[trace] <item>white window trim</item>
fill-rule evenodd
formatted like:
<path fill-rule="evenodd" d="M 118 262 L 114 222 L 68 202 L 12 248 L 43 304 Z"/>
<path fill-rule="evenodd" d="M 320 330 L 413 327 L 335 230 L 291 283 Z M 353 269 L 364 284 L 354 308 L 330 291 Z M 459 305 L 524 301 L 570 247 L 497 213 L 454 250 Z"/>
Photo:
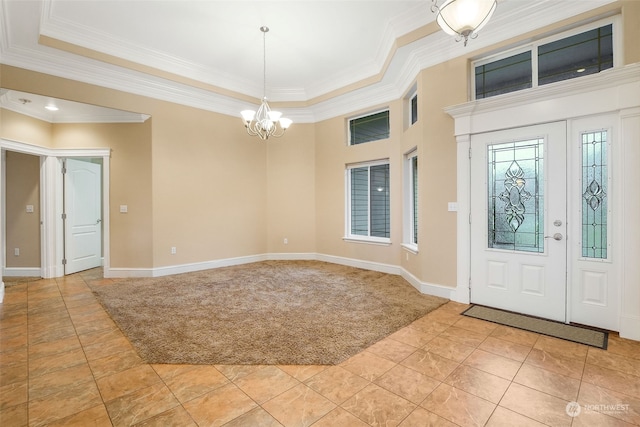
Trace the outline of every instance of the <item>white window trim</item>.
<path fill-rule="evenodd" d="M 620 15 L 616 15 L 605 18 L 577 27 L 542 38 L 526 44 L 480 58 L 471 62 L 470 66 L 471 90 L 471 100 L 476 100 L 475 71 L 476 67 L 528 51 L 531 51 L 531 64 L 532 88 L 538 87 L 538 47 L 545 44 L 556 41 L 611 24 L 612 25 L 613 61 L 613 69 L 623 65 L 622 23 Z"/>
<path fill-rule="evenodd" d="M 417 147 L 415 147 L 404 154 L 403 163 L 403 227 L 403 238 L 402 247 L 415 254 L 418 254 L 418 245 L 413 242 L 414 219 L 413 214 L 414 210 L 413 185 L 413 177 L 411 163 L 413 158 L 418 156 Z"/>
<path fill-rule="evenodd" d="M 347 135 L 346 146 L 357 146 L 362 144 L 351 144 L 351 129 L 350 122 L 357 119 L 373 115 L 384 112 L 389 112 L 389 138 L 384 138 L 379 140 L 369 141 L 374 142 L 383 141 L 389 139 L 391 135 L 391 125 L 390 121 L 391 117 L 391 112 L 389 107 L 385 105 L 385 107 L 367 112 L 359 115 L 355 116 L 348 117 L 346 121 Z"/>
<path fill-rule="evenodd" d="M 380 237 L 355 235 L 351 234 L 351 193 L 350 170 L 355 168 L 368 167 L 388 164 L 391 170 L 391 165 L 389 159 L 381 159 L 379 160 L 350 164 L 346 164 L 345 171 L 345 230 L 343 240 L 348 242 L 373 244 L 382 245 L 391 245 L 391 238 L 384 238 Z"/>

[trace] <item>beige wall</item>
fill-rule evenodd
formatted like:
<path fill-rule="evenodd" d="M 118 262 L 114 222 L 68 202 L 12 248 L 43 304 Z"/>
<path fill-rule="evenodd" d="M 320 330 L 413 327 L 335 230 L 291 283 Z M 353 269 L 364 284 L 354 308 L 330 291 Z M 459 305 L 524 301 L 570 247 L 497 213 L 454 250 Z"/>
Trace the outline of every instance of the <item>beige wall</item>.
<path fill-rule="evenodd" d="M 258 142 L 244 132 L 240 119 L 168 103 L 162 103 L 154 111 L 152 163 L 153 161 L 154 266 L 166 266 L 261 254 L 266 253 L 266 232 L 267 228 L 266 209 L 267 186 L 266 181 L 266 144 Z M 170 255 L 170 247 L 177 247 L 176 255 Z"/>
<path fill-rule="evenodd" d="M 6 268 L 40 268 L 40 161 L 39 157 L 15 152 L 6 152 L 6 159 Z M 33 205 L 33 212 L 27 212 L 27 205 Z M 14 255 L 16 247 L 19 251 L 19 256 Z"/>
<path fill-rule="evenodd" d="M 418 123 L 405 131 L 403 124 L 403 103 L 402 99 L 313 124 L 295 124 L 283 138 L 263 142 L 247 135 L 237 118 L 2 65 L 0 87 L 148 114 L 153 117 L 144 124 L 126 127 L 95 125 L 49 125 L 2 110 L 0 133 L 2 137 L 44 146 L 67 147 L 108 147 L 112 149 L 111 174 L 111 250 L 112 268 L 156 268 L 268 253 L 316 253 L 400 266 L 424 282 L 448 286 L 456 285 L 456 214 L 447 211 L 447 203 L 456 201 L 456 143 L 453 137 L 453 120 L 442 111 L 444 107 L 468 100 L 469 59 L 506 47 L 507 43 L 476 51 L 470 42 L 466 56 L 421 71 L 416 77 L 420 105 Z M 348 243 L 343 240 L 345 215 L 344 173 L 346 164 L 389 157 L 391 164 L 391 220 L 392 244 L 388 246 Z M 402 155 L 415 145 L 419 150 L 419 253 L 414 255 L 401 248 L 402 224 Z M 603 14 L 622 10 L 625 43 L 624 63 L 640 62 L 639 26 L 640 2 L 623 1 L 507 42 L 513 44 Z M 350 148 L 346 143 L 346 117 L 387 106 L 391 112 L 391 138 Z M 129 214 L 119 214 L 118 206 L 127 203 Z M 169 252 L 172 246 L 178 248 L 175 256 Z"/>
<path fill-rule="evenodd" d="M 296 124 L 287 131 L 286 138 L 273 139 L 266 143 L 257 141 L 253 144 L 266 144 L 267 151 L 267 253 L 316 253 L 316 219 L 315 186 L 316 179 L 315 160 L 315 143 L 314 124 Z M 289 243 L 284 243 L 285 237 Z"/>
<path fill-rule="evenodd" d="M 52 124 L 8 110 L 0 108 L 0 138 L 15 141 L 27 143 L 44 147 L 51 147 L 52 141 Z"/>

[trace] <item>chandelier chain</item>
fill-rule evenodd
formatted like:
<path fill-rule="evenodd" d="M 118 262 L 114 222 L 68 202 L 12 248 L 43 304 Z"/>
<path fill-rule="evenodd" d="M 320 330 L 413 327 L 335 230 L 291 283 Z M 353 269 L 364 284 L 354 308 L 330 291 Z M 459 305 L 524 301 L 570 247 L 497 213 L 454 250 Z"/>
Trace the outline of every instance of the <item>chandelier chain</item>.
<path fill-rule="evenodd" d="M 263 33 L 263 98 L 266 98 L 266 32 L 269 30 L 268 27 L 262 27 L 261 30 Z"/>

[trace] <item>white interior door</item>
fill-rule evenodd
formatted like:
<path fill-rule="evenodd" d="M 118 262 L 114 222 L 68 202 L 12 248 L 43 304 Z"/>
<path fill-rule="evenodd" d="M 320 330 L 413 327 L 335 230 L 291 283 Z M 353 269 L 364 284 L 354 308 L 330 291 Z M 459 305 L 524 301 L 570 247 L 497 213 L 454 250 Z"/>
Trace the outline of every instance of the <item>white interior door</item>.
<path fill-rule="evenodd" d="M 102 231 L 101 178 L 102 174 L 101 165 L 87 161 L 71 159 L 66 159 L 66 172 L 64 176 L 65 243 L 65 274 L 69 274 L 100 266 L 101 262 Z"/>
<path fill-rule="evenodd" d="M 471 302 L 560 321 L 567 321 L 566 306 L 567 282 L 567 196 L 566 181 L 567 159 L 565 122 L 552 123 L 475 135 L 471 136 Z"/>

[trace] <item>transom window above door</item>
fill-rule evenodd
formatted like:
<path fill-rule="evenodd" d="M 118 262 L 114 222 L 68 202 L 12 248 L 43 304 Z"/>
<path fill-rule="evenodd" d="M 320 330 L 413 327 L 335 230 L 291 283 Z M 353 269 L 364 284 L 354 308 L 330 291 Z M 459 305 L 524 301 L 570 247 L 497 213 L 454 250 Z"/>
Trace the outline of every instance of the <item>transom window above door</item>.
<path fill-rule="evenodd" d="M 474 78 L 472 82 L 475 99 L 480 99 L 584 76 L 597 73 L 614 67 L 615 50 L 615 19 L 611 18 L 545 39 L 473 62 Z"/>

